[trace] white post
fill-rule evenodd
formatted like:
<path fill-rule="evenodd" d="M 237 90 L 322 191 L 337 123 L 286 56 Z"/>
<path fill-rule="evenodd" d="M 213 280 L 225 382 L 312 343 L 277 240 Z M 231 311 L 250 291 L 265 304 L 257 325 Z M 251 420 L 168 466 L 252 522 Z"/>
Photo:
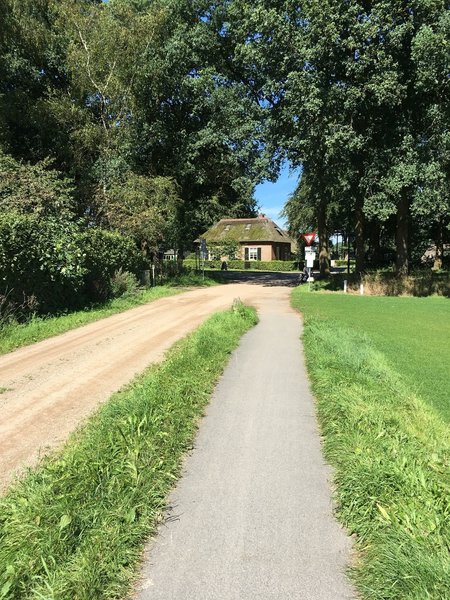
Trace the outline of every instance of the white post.
<path fill-rule="evenodd" d="M 347 280 L 344 280 L 344 293 L 347 293 Z"/>
<path fill-rule="evenodd" d="M 364 285 L 362 282 L 360 285 L 360 295 L 364 295 Z"/>

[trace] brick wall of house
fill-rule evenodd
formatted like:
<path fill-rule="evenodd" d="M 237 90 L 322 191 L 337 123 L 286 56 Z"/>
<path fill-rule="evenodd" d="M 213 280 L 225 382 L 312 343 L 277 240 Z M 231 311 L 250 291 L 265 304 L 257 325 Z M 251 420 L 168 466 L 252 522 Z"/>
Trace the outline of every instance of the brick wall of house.
<path fill-rule="evenodd" d="M 284 260 L 290 260 L 290 244 L 281 244 L 257 242 L 253 243 L 248 242 L 241 245 L 241 251 L 240 258 L 245 261 L 245 248 L 261 248 L 261 261 Z M 279 249 L 278 257 L 276 250 L 277 246 Z"/>

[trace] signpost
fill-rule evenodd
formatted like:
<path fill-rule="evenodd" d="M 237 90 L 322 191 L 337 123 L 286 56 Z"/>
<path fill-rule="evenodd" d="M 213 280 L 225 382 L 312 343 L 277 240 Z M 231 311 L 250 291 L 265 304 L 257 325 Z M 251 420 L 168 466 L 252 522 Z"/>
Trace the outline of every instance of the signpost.
<path fill-rule="evenodd" d="M 202 265 L 203 279 L 204 281 L 205 273 L 204 275 L 205 267 L 205 261 L 208 257 L 208 253 L 206 241 L 204 238 L 200 238 L 200 256 L 202 261 Z"/>
<path fill-rule="evenodd" d="M 314 266 L 314 262 L 316 258 L 316 249 L 314 245 L 313 245 L 316 237 L 316 233 L 314 232 L 300 234 L 306 245 L 305 250 L 305 264 L 308 271 L 309 275 L 307 280 L 310 285 L 314 280 L 312 274 L 312 270 Z"/>
<path fill-rule="evenodd" d="M 315 232 L 313 232 L 309 233 L 301 234 L 303 239 L 305 242 L 307 247 L 312 246 L 315 240 L 316 234 Z"/>
<path fill-rule="evenodd" d="M 305 256 L 306 264 L 307 268 L 312 269 L 314 265 L 314 262 L 316 257 L 316 253 L 315 248 L 311 247 L 306 247 L 305 250 Z"/>
<path fill-rule="evenodd" d="M 316 257 L 316 254 L 315 247 L 309 246 L 308 245 L 305 249 L 305 255 L 306 267 L 308 268 L 309 274 L 307 282 L 311 284 L 314 280 L 313 276 L 312 275 L 312 270 L 314 266 L 314 262 Z"/>

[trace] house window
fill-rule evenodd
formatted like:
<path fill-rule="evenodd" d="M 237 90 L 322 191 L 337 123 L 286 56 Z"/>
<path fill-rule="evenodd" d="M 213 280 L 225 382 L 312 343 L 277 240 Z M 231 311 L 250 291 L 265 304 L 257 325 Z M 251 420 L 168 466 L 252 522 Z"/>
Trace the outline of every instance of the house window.
<path fill-rule="evenodd" d="M 245 249 L 245 260 L 249 261 L 254 260 L 254 261 L 259 260 L 261 260 L 261 248 L 257 248 L 247 247 Z"/>

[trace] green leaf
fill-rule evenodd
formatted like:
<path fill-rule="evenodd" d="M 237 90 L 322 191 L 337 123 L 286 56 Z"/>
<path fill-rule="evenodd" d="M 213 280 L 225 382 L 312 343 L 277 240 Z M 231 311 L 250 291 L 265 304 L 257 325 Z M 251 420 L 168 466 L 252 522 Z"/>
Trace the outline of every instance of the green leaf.
<path fill-rule="evenodd" d="M 12 580 L 8 580 L 3 586 L 1 589 L 0 594 L 0 598 L 5 598 L 7 595 L 12 585 Z"/>
<path fill-rule="evenodd" d="M 62 530 L 68 526 L 71 522 L 72 520 L 71 516 L 66 514 L 61 517 L 59 525 L 60 530 Z"/>
<path fill-rule="evenodd" d="M 377 503 L 377 507 L 382 516 L 386 521 L 391 522 L 391 519 L 386 509 L 381 505 Z"/>

